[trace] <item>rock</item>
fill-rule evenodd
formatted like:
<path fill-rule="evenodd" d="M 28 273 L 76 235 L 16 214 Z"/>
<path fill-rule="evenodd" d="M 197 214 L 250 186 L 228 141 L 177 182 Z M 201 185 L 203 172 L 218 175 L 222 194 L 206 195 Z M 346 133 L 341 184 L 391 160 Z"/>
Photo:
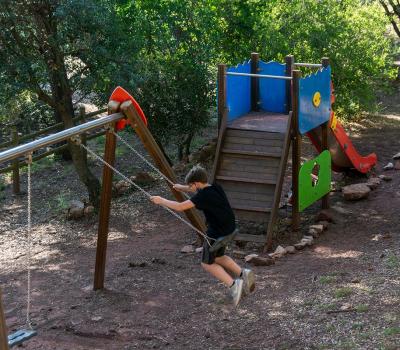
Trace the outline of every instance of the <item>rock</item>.
<path fill-rule="evenodd" d="M 95 208 L 93 207 L 95 206 L 89 205 L 85 207 L 84 210 L 84 215 L 88 216 L 94 213 Z"/>
<path fill-rule="evenodd" d="M 122 180 L 121 180 L 116 183 L 115 183 L 114 187 L 118 195 L 122 195 L 124 193 L 128 191 L 131 185 L 128 181 Z"/>
<path fill-rule="evenodd" d="M 140 185 L 150 184 L 149 183 L 155 182 L 155 179 L 149 173 L 145 172 L 138 172 L 136 175 L 131 177 L 132 181 Z"/>
<path fill-rule="evenodd" d="M 261 257 L 255 254 L 257 256 L 253 256 L 248 262 L 254 265 L 255 266 L 269 266 L 275 264 L 275 260 L 269 257 Z"/>
<path fill-rule="evenodd" d="M 295 249 L 300 250 L 304 249 L 304 248 L 307 244 L 305 242 L 301 242 L 299 243 L 298 243 L 294 245 Z"/>
<path fill-rule="evenodd" d="M 201 253 L 203 251 L 203 247 L 199 247 L 195 249 L 196 254 L 197 253 Z"/>
<path fill-rule="evenodd" d="M 178 173 L 184 172 L 186 169 L 186 164 L 184 162 L 180 162 L 173 165 L 173 170 Z"/>
<path fill-rule="evenodd" d="M 279 245 L 276 249 L 273 254 L 285 254 L 286 252 L 285 248 L 283 248 L 283 247 Z"/>
<path fill-rule="evenodd" d="M 319 232 L 314 229 L 310 228 L 308 232 L 309 235 L 315 238 L 318 238 L 319 236 Z"/>
<path fill-rule="evenodd" d="M 310 246 L 313 245 L 314 241 L 314 238 L 311 236 L 303 236 L 303 237 L 300 242 L 301 243 L 305 243 L 305 244 Z"/>
<path fill-rule="evenodd" d="M 84 203 L 78 200 L 73 200 L 70 202 L 70 206 L 68 210 L 67 217 L 69 219 L 78 219 L 84 216 Z"/>
<path fill-rule="evenodd" d="M 296 252 L 296 248 L 293 246 L 289 246 L 285 247 L 285 249 L 286 253 L 290 254 L 294 254 Z"/>
<path fill-rule="evenodd" d="M 245 256 L 244 260 L 247 262 L 250 262 L 251 260 L 252 259 L 259 256 L 257 255 L 259 254 L 252 254 Z"/>
<path fill-rule="evenodd" d="M 367 186 L 372 190 L 376 189 L 380 184 L 381 183 L 381 179 L 374 177 L 368 179 Z"/>
<path fill-rule="evenodd" d="M 342 191 L 344 199 L 347 200 L 352 201 L 367 198 L 371 190 L 365 183 L 358 183 L 360 184 L 355 184 L 346 186 L 342 188 Z"/>
<path fill-rule="evenodd" d="M 392 157 L 394 160 L 396 160 L 400 159 L 400 152 L 396 154 Z"/>
<path fill-rule="evenodd" d="M 181 253 L 191 253 L 195 252 L 195 250 L 193 246 L 194 245 L 188 245 L 184 246 L 181 250 Z"/>
<path fill-rule="evenodd" d="M 379 178 L 387 182 L 392 180 L 392 177 L 387 175 L 379 175 Z"/>
<path fill-rule="evenodd" d="M 329 226 L 329 222 L 327 221 L 320 221 L 319 224 L 323 226 L 324 230 L 327 230 Z"/>
<path fill-rule="evenodd" d="M 269 254 L 270 257 L 274 259 L 277 258 L 279 258 L 285 255 L 286 253 L 285 247 L 284 249 L 283 247 L 279 245 L 273 253 Z"/>
<path fill-rule="evenodd" d="M 329 211 L 330 210 L 324 209 L 319 212 L 316 218 L 316 222 L 324 221 L 329 222 L 334 222 L 334 219 L 332 215 Z"/>
<path fill-rule="evenodd" d="M 383 170 L 390 170 L 394 168 L 394 164 L 390 162 L 385 166 L 384 165 Z"/>
<path fill-rule="evenodd" d="M 320 234 L 321 233 L 326 229 L 323 224 L 318 224 L 316 225 L 310 225 L 309 227 L 310 231 L 311 229 L 316 231 L 316 232 Z"/>

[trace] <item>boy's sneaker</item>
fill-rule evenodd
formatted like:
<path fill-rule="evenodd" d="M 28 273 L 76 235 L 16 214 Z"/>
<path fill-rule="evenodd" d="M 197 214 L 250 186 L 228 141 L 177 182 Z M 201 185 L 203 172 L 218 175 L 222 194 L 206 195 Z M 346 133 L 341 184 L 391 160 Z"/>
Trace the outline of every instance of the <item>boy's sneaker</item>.
<path fill-rule="evenodd" d="M 230 287 L 230 294 L 233 300 L 233 303 L 235 307 L 237 306 L 241 298 L 244 284 L 243 280 L 238 278 L 238 279 L 235 280 L 233 286 Z"/>
<path fill-rule="evenodd" d="M 243 279 L 244 289 L 244 295 L 247 295 L 254 291 L 255 287 L 255 276 L 252 270 L 248 269 L 243 269 L 241 278 Z"/>

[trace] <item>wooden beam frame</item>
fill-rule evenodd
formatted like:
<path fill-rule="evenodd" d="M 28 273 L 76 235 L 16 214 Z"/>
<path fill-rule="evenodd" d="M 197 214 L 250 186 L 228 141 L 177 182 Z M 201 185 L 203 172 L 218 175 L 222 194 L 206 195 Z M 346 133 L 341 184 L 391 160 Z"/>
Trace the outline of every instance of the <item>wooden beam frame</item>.
<path fill-rule="evenodd" d="M 328 143 L 328 131 L 329 125 L 329 121 L 321 125 L 321 131 L 322 129 L 321 136 L 321 141 L 322 151 L 327 150 L 329 150 Z M 328 209 L 329 207 L 329 193 L 322 197 L 322 209 Z M 323 69 L 329 66 L 329 58 L 325 57 L 323 57 L 321 61 Z"/>
<path fill-rule="evenodd" d="M 259 78 L 255 77 L 251 77 L 251 110 L 254 111 L 259 111 Z M 251 53 L 251 74 L 258 74 L 259 72 L 259 54 L 257 53 Z"/>
<path fill-rule="evenodd" d="M 218 64 L 218 77 L 217 75 L 218 82 L 218 116 L 219 124 L 218 137 L 214 160 L 213 167 L 211 175 L 211 181 L 214 182 L 219 165 L 220 152 L 225 134 L 227 123 L 227 116 L 228 112 L 226 106 L 226 72 L 227 68 L 225 64 Z"/>
<path fill-rule="evenodd" d="M 301 77 L 301 72 L 298 70 L 293 70 L 292 100 L 292 108 L 293 112 L 292 119 L 292 134 L 291 132 L 292 140 L 292 194 L 293 201 L 292 208 L 292 231 L 298 231 L 300 226 L 299 203 L 299 172 L 300 168 L 301 146 L 302 137 L 299 131 L 299 80 Z"/>
<path fill-rule="evenodd" d="M 127 118 L 149 154 L 153 159 L 159 170 L 173 183 L 177 182 L 176 176 L 172 168 L 148 128 L 141 119 L 131 101 L 126 101 L 121 104 L 120 108 Z M 184 212 L 194 227 L 205 233 L 206 229 L 204 222 L 198 212 L 194 209 L 189 209 Z M 175 190 L 169 182 L 168 184 L 177 201 L 181 202 L 187 199 L 181 192 Z M 204 239 L 198 232 L 199 240 Z"/>
<path fill-rule="evenodd" d="M 104 281 L 107 250 L 107 244 L 109 228 L 109 222 L 112 193 L 112 188 L 113 170 L 104 164 L 103 171 L 103 176 L 100 206 L 97 244 L 94 280 L 94 290 L 103 289 L 104 287 Z M 114 166 L 116 145 L 116 137 L 111 131 L 107 131 L 105 144 L 104 159 L 110 165 Z M 119 103 L 111 100 L 108 105 L 108 114 L 116 113 L 119 107 Z"/>
<path fill-rule="evenodd" d="M 3 350 L 7 350 L 9 349 L 8 344 L 8 335 L 4 312 L 3 308 L 2 299 L 2 291 L 0 287 L 0 349 Z"/>

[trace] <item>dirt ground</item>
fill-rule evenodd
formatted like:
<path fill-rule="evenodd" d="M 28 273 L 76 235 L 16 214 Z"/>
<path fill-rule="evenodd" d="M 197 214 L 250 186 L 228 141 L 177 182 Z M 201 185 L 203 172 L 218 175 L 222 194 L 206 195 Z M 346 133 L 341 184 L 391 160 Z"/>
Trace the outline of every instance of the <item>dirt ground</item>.
<path fill-rule="evenodd" d="M 71 164 L 60 162 L 45 162 L 37 165 L 33 174 L 33 202 L 32 295 L 31 318 L 38 335 L 20 346 L 26 350 L 164 349 L 400 349 L 400 236 L 399 232 L 400 184 L 400 171 L 383 171 L 382 167 L 400 150 L 400 117 L 394 104 L 386 109 L 386 116 L 369 117 L 345 127 L 361 155 L 376 151 L 379 161 L 375 174 L 391 175 L 392 181 L 384 182 L 365 200 L 345 203 L 340 192 L 332 192 L 331 203 L 337 210 L 331 209 L 334 221 L 313 246 L 277 260 L 275 266 L 253 267 L 257 277 L 255 293 L 243 299 L 237 310 L 231 307 L 224 287 L 201 270 L 199 253 L 182 254 L 181 247 L 196 240 L 195 234 L 185 225 L 162 209 L 151 204 L 139 193 L 134 191 L 113 200 L 108 247 L 105 290 L 92 291 L 97 233 L 97 217 L 93 216 L 76 221 L 66 221 L 64 213 L 69 199 L 82 199 L 83 187 L 77 182 Z M 26 195 L 12 196 L 10 185 L 0 192 L 0 278 L 7 326 L 11 332 L 24 327 L 27 301 L 26 230 Z M 288 231 L 290 211 L 282 210 L 275 244 L 294 242 L 301 236 Z M 118 153 L 117 167 L 130 175 L 144 167 L 121 146 Z M 302 224 L 303 234 L 319 209 L 315 204 L 304 213 Z M 365 182 L 365 178 L 335 174 L 337 184 Z M 161 180 L 145 188 L 152 193 L 170 195 Z M 304 145 L 306 158 L 313 156 L 309 143 Z M 248 246 L 244 249 L 250 253 L 259 252 L 261 247 Z M 100 150 L 103 144 L 93 143 L 92 147 Z M 26 190 L 26 176 L 21 186 Z M 95 170 L 100 174 L 102 169 L 98 165 Z M 236 259 L 243 267 L 245 261 Z"/>

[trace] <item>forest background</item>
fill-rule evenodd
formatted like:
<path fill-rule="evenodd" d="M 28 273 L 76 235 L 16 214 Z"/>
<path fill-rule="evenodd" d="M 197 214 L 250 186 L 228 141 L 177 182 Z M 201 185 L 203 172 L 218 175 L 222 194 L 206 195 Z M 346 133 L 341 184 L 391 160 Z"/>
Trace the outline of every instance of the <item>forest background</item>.
<path fill-rule="evenodd" d="M 89 101 L 99 106 L 104 106 L 113 89 L 119 85 L 131 92 L 139 102 L 148 118 L 151 131 L 173 160 L 180 161 L 190 154 L 195 136 L 211 123 L 216 114 L 216 72 L 218 63 L 235 65 L 249 59 L 250 52 L 258 52 L 262 60 L 284 62 L 285 55 L 294 54 L 296 62 L 319 63 L 322 57 L 329 57 L 332 68 L 336 96 L 335 111 L 341 118 L 352 119 L 364 112 L 377 112 L 376 94 L 382 92 L 389 93 L 397 72 L 393 64 L 399 54 L 399 31 L 400 5 L 397 0 L 370 1 L 366 0 L 165 0 L 18 0 L 14 1 L 4 0 L 0 9 L 0 100 L 0 142 L 8 139 L 11 125 L 15 125 L 22 135 L 62 121 L 66 128 L 73 126 L 73 119 L 82 101 Z M 77 147 L 70 145 L 70 151 L 77 173 L 88 189 L 90 200 L 96 205 L 101 184 L 88 167 L 85 154 Z"/>

